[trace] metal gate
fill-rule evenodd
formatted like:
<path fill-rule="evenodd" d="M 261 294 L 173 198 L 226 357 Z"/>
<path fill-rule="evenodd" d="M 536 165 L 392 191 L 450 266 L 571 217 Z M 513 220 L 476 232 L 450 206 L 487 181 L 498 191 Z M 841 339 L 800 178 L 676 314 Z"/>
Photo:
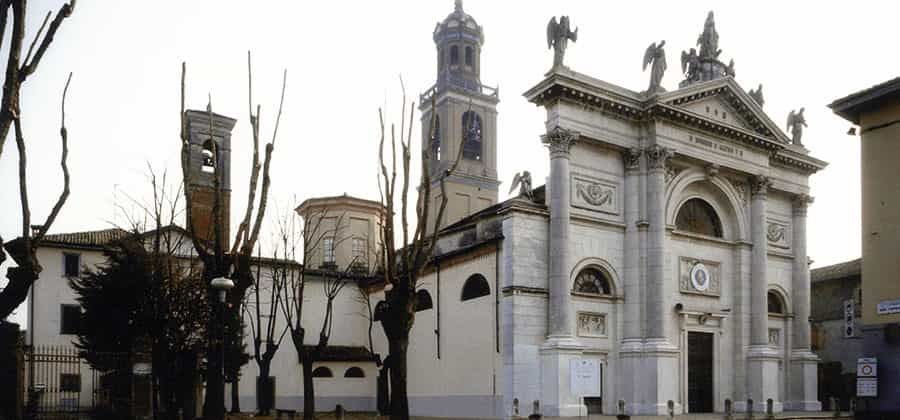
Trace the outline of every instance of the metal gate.
<path fill-rule="evenodd" d="M 94 370 L 86 360 L 80 357 L 76 348 L 64 346 L 36 346 L 25 352 L 27 372 L 26 377 L 26 412 L 38 418 L 53 419 L 81 418 L 86 414 L 98 408 L 111 407 L 113 403 L 115 384 L 114 378 L 127 371 L 128 363 L 127 354 L 115 353 L 100 355 L 98 359 L 105 370 Z"/>

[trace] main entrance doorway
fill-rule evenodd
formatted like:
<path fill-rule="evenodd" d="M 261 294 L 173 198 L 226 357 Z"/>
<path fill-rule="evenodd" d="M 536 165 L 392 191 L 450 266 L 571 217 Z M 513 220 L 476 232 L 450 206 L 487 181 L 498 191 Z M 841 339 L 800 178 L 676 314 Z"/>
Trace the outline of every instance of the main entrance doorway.
<path fill-rule="evenodd" d="M 688 383 L 688 411 L 694 413 L 713 412 L 713 333 L 688 332 L 688 342 L 687 349 L 688 365 L 687 369 Z"/>

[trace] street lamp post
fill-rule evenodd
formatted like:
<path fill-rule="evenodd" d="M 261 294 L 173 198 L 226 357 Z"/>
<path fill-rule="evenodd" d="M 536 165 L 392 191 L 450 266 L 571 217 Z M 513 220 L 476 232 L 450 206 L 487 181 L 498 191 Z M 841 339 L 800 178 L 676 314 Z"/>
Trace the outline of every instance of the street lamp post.
<path fill-rule="evenodd" d="M 208 399 L 210 405 L 206 408 L 208 420 L 219 420 L 224 419 L 225 412 L 224 399 L 225 401 L 224 382 L 224 354 L 225 350 L 224 341 L 224 317 L 226 297 L 227 291 L 233 288 L 234 284 L 232 280 L 222 277 L 213 278 L 210 284 L 211 288 L 216 291 L 218 303 L 213 303 L 215 318 L 214 323 L 216 327 L 215 341 L 215 345 L 210 347 L 211 353 L 208 357 L 210 362 L 208 368 L 213 370 L 213 376 L 214 380 L 207 384 L 207 392 L 211 394 Z"/>

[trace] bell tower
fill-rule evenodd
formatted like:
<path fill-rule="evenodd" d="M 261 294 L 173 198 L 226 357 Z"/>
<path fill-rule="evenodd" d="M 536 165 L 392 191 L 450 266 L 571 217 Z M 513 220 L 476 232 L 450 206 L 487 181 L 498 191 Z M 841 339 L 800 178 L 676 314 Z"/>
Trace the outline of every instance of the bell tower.
<path fill-rule="evenodd" d="M 484 39 L 482 28 L 473 17 L 464 12 L 461 0 L 455 0 L 455 10 L 436 26 L 433 34 L 437 55 L 437 79 L 435 84 L 420 96 L 422 136 L 422 149 L 428 151 L 431 183 L 430 205 L 427 226 L 433 226 L 441 202 L 440 177 L 451 168 L 458 156 L 460 160 L 454 171 L 447 176 L 446 181 L 448 203 L 440 226 L 444 227 L 478 211 L 497 203 L 498 197 L 496 124 L 497 118 L 498 90 L 481 84 L 480 76 L 482 47 Z M 435 125 L 431 130 L 432 117 Z"/>
<path fill-rule="evenodd" d="M 192 207 L 191 218 L 197 237 L 210 242 L 214 241 L 214 214 L 216 177 L 222 190 L 221 203 L 221 221 L 223 240 L 222 246 L 227 250 L 230 236 L 230 174 L 231 132 L 236 123 L 234 119 L 208 111 L 186 110 L 185 116 L 190 145 L 189 158 L 189 169 L 190 183 L 188 187 L 191 191 Z"/>

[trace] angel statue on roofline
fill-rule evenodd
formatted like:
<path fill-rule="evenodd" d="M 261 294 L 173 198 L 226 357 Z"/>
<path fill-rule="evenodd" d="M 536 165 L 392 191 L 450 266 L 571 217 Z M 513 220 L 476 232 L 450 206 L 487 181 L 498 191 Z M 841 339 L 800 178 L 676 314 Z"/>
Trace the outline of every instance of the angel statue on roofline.
<path fill-rule="evenodd" d="M 803 113 L 805 108 L 802 107 L 796 112 L 792 110 L 789 114 L 787 121 L 787 129 L 791 132 L 792 138 L 792 143 L 796 145 L 802 146 L 801 140 L 804 127 L 808 127 Z"/>
<path fill-rule="evenodd" d="M 558 23 L 555 15 L 549 22 L 547 28 L 547 37 L 548 49 L 554 48 L 554 59 L 553 68 L 564 67 L 563 60 L 568 41 L 576 42 L 578 30 L 577 27 L 574 32 L 570 30 L 569 16 L 561 16 Z"/>
<path fill-rule="evenodd" d="M 532 180 L 530 172 L 526 170 L 520 173 L 516 173 L 513 180 L 509 193 L 511 194 L 518 186 L 519 192 L 518 196 L 524 196 L 531 200 L 534 200 L 533 193 L 532 184 Z"/>
<path fill-rule="evenodd" d="M 661 86 L 662 79 L 667 67 L 665 53 L 663 48 L 665 44 L 665 40 L 661 40 L 658 46 L 655 42 L 646 49 L 643 60 L 643 70 L 645 71 L 650 64 L 651 68 L 651 74 L 649 86 L 647 90 L 647 94 L 652 94 L 666 91 Z"/>

